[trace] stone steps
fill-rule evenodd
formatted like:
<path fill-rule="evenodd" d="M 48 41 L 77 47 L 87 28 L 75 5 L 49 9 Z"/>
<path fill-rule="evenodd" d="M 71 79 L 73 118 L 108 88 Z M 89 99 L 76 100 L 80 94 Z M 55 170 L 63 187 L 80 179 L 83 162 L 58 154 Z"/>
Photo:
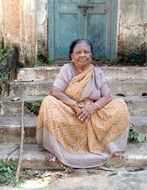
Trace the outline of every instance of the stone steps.
<path fill-rule="evenodd" d="M 21 131 L 22 120 L 21 116 L 15 115 L 17 116 L 12 116 L 8 115 L 10 116 L 4 116 L 0 117 L 0 143 L 20 143 Z M 35 139 L 36 131 L 36 116 L 32 115 L 25 115 L 24 118 L 25 135 L 25 139 L 24 139 L 26 143 L 36 143 L 36 137 Z"/>
<path fill-rule="evenodd" d="M 49 91 L 52 86 L 53 82 L 52 78 L 48 80 L 42 80 L 27 82 L 18 81 L 14 81 L 10 83 L 10 91 L 9 95 L 10 97 L 14 97 L 18 96 L 22 98 L 24 98 L 30 96 L 45 96 L 49 94 Z M 108 82 L 109 87 L 111 92 L 113 95 L 122 94 L 126 96 L 142 96 L 143 93 L 147 93 L 147 80 L 145 79 L 109 79 Z"/>
<path fill-rule="evenodd" d="M 15 98 L 17 99 L 13 98 L 6 98 L 0 101 L 0 116 L 6 116 L 10 115 L 12 116 L 17 115 L 21 115 L 22 105 L 22 101 L 28 102 L 26 101 L 42 100 L 43 98 L 43 96 L 31 96 L 29 97 L 29 96 L 24 99 L 21 99 L 18 97 Z M 29 110 L 28 110 L 26 106 L 23 108 L 25 108 L 24 111 L 25 114 L 31 114 Z"/>
<path fill-rule="evenodd" d="M 19 72 L 16 80 L 10 83 L 10 90 L 9 97 L 4 98 L 0 102 L 0 155 L 5 157 L 6 156 L 17 158 L 18 156 L 18 148 L 20 143 L 21 129 L 21 106 L 22 100 L 34 100 L 41 99 L 45 96 L 49 94 L 49 90 L 51 87 L 55 78 L 61 67 L 57 66 L 47 67 L 23 68 Z M 114 97 L 121 96 L 126 102 L 128 106 L 130 115 L 130 126 L 147 137 L 147 96 L 143 96 L 142 97 L 143 93 L 147 93 L 147 67 L 101 67 L 108 81 L 109 86 L 112 93 Z M 49 163 L 45 161 L 45 152 L 42 152 L 37 148 L 35 136 L 36 134 L 36 116 L 29 112 L 29 110 L 25 107 L 24 127 L 25 125 L 25 142 L 23 162 L 23 167 L 30 168 L 42 168 L 49 167 L 54 169 L 64 167 L 60 162 L 53 163 Z M 147 157 L 146 153 L 147 147 L 147 142 L 145 141 L 144 143 L 130 144 L 128 149 L 123 160 L 116 158 L 111 159 L 107 164 L 108 167 L 113 165 L 117 167 L 124 166 L 142 166 L 147 165 Z M 7 155 L 10 151 L 11 155 Z"/>
<path fill-rule="evenodd" d="M 18 143 L 20 142 L 21 130 L 21 116 L 2 116 L 4 117 L 0 117 L 0 143 Z M 36 143 L 36 137 L 35 139 L 36 133 L 36 125 L 37 117 L 33 115 L 32 116 L 28 115 L 25 115 L 24 119 L 25 135 L 25 142 L 28 143 Z M 142 117 L 138 116 L 138 117 L 133 116 L 131 117 L 130 118 L 130 127 L 143 134 L 147 137 L 147 118 L 146 116 Z"/>
<path fill-rule="evenodd" d="M 147 93 L 147 80 L 145 79 L 110 79 L 109 81 L 108 79 L 108 84 L 111 92 L 113 95 L 122 94 L 126 96 L 141 96 L 145 93 Z"/>
<path fill-rule="evenodd" d="M 105 166 L 108 167 L 112 167 L 110 166 L 117 167 L 143 167 L 147 165 L 147 157 L 146 153 L 147 147 L 147 143 L 133 144 L 129 143 L 128 146 L 128 148 L 124 155 L 124 159 L 120 158 L 113 158 L 106 163 Z M 42 151 L 39 149 L 38 148 L 36 144 L 24 144 L 24 148 L 22 162 L 22 168 L 26 168 L 45 169 L 65 169 L 64 165 L 59 162 L 60 161 L 52 162 L 47 162 L 45 158 L 47 151 Z M 10 158 L 17 159 L 19 154 L 19 144 L 0 144 L 0 155 L 4 158 Z"/>
<path fill-rule="evenodd" d="M 38 66 L 40 67 L 28 68 L 23 68 L 19 71 L 17 76 L 17 80 L 22 81 L 28 81 L 41 80 L 54 79 L 59 71 L 61 67 L 59 66 Z M 104 66 L 106 67 L 101 67 L 104 73 L 107 78 L 111 78 L 116 79 L 114 78 L 129 79 L 147 79 L 147 67 L 110 67 Z"/>
<path fill-rule="evenodd" d="M 130 115 L 133 116 L 146 116 L 147 114 L 147 97 L 140 96 L 142 97 L 136 96 L 128 96 L 126 97 L 122 97 L 126 102 L 128 106 Z M 19 99 L 15 101 L 13 100 L 16 100 L 12 98 L 8 98 L 0 101 L 0 116 L 9 115 L 19 115 L 21 114 L 21 110 L 22 100 L 17 97 Z M 41 99 L 43 99 L 43 96 L 27 96 L 29 97 L 25 97 L 24 101 L 31 101 Z M 28 114 L 31 112 L 25 107 L 25 113 Z M 116 98 L 115 96 L 114 98 Z"/>

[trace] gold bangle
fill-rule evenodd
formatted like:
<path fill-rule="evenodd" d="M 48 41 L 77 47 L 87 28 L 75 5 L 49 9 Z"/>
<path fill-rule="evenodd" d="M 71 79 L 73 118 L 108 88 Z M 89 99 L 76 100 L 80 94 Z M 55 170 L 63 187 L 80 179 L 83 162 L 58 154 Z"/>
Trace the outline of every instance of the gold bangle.
<path fill-rule="evenodd" d="M 74 105 L 77 104 L 76 100 L 73 104 L 70 105 L 72 106 Z"/>

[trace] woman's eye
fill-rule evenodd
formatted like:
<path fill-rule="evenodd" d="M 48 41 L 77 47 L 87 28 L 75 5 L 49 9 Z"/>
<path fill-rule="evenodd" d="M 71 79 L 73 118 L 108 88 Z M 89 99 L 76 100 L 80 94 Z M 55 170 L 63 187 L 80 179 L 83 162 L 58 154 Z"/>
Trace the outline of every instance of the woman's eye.
<path fill-rule="evenodd" d="M 79 55 L 83 53 L 85 54 L 89 54 L 91 52 L 84 50 L 86 51 L 79 51 L 74 53 L 77 55 Z"/>
<path fill-rule="evenodd" d="M 87 51 L 84 51 L 85 54 L 89 54 L 91 52 Z"/>
<path fill-rule="evenodd" d="M 79 52 L 74 53 L 78 55 L 81 54 L 80 50 Z"/>

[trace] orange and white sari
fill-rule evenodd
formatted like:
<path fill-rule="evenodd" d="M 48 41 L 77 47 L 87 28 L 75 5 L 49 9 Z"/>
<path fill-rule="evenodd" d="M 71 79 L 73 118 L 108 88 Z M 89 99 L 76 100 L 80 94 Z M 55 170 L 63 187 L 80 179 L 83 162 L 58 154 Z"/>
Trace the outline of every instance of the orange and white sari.
<path fill-rule="evenodd" d="M 111 157 L 114 152 L 124 151 L 127 146 L 128 124 L 128 110 L 126 104 L 123 99 L 119 98 L 113 100 L 100 110 L 99 110 L 92 114 L 90 120 L 87 122 L 83 122 L 78 119 L 76 114 L 73 109 L 54 97 L 49 95 L 50 96 L 45 97 L 43 101 L 39 112 L 37 126 L 37 140 L 38 144 L 42 144 L 43 147 L 56 156 L 58 160 L 59 160 L 66 165 L 76 168 L 86 168 L 99 166 L 104 164 Z M 85 95 L 90 92 L 92 86 L 93 80 L 93 66 L 91 65 L 87 70 L 80 74 L 72 78 L 64 93 L 81 104 L 91 104 L 93 100 L 85 99 Z"/>

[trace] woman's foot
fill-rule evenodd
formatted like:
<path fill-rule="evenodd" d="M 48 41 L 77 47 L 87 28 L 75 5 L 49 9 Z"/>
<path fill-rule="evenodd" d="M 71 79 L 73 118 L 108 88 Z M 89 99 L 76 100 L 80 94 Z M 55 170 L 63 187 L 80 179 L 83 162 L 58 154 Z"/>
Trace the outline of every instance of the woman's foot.
<path fill-rule="evenodd" d="M 50 152 L 46 154 L 46 160 L 51 162 L 55 162 L 56 161 L 56 157 L 51 153 Z"/>
<path fill-rule="evenodd" d="M 124 158 L 124 156 L 122 152 L 115 152 L 115 154 L 114 152 L 112 156 L 114 157 L 123 158 Z"/>

